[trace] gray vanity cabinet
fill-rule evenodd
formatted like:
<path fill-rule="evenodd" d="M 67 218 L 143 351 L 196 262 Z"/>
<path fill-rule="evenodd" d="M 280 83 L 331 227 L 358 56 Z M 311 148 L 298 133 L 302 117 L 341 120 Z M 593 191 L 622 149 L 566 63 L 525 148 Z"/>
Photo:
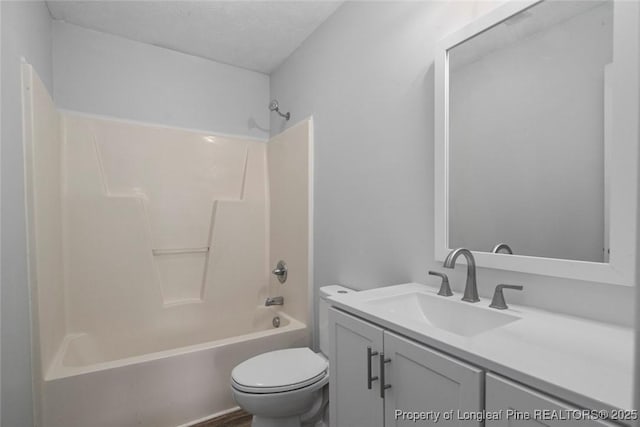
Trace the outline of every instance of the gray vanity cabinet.
<path fill-rule="evenodd" d="M 383 427 L 383 401 L 380 397 L 377 381 L 371 381 L 371 388 L 368 388 L 368 375 L 375 377 L 379 376 L 379 367 L 377 354 L 367 358 L 368 352 L 374 353 L 383 351 L 383 329 L 338 311 L 330 307 L 329 312 L 329 331 L 330 349 L 329 353 L 330 367 L 330 426 L 335 427 Z M 368 365 L 372 371 L 368 373 Z"/>
<path fill-rule="evenodd" d="M 606 421 L 586 419 L 580 416 L 579 409 L 522 385 L 496 375 L 488 373 L 486 377 L 486 412 L 497 412 L 502 411 L 499 419 L 486 421 L 486 427 L 538 427 L 542 426 L 551 427 L 614 427 L 612 423 Z"/>
<path fill-rule="evenodd" d="M 483 371 L 360 319 L 331 308 L 329 312 L 330 366 L 330 427 L 378 427 L 427 425 L 448 426 L 482 426 L 478 421 L 460 419 L 459 414 L 478 412 L 483 409 Z M 423 418 L 417 423 L 408 413 L 419 413 Z M 452 414 L 450 421 L 442 418 L 445 412 Z M 436 413 L 439 417 L 437 422 L 433 417 Z"/>
<path fill-rule="evenodd" d="M 392 386 L 385 391 L 385 427 L 396 426 L 434 425 L 447 427 L 454 426 L 481 426 L 481 423 L 470 418 L 470 414 L 476 414 L 483 410 L 483 371 L 436 351 L 390 332 L 384 331 L 384 357 L 391 360 L 386 366 L 385 383 Z M 416 422 L 399 416 L 398 411 L 413 411 L 424 412 L 423 421 Z M 450 415 L 450 419 L 443 418 Z"/>

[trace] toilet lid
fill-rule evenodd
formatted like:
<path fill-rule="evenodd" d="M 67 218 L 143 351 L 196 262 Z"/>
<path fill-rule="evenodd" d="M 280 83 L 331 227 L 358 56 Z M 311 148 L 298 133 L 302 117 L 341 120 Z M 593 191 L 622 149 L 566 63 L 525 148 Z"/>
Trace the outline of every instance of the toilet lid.
<path fill-rule="evenodd" d="M 308 348 L 294 348 L 269 352 L 256 356 L 241 363 L 233 369 L 231 376 L 235 387 L 242 391 L 255 392 L 278 392 L 296 389 L 315 383 L 326 376 L 328 368 L 328 361 L 323 357 L 315 353 Z"/>

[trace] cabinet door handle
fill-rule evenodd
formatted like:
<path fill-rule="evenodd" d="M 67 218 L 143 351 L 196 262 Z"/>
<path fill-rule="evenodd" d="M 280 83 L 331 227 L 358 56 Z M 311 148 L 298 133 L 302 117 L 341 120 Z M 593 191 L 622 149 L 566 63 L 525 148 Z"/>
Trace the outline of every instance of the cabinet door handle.
<path fill-rule="evenodd" d="M 378 376 L 372 377 L 372 357 L 378 355 L 378 351 L 372 351 L 372 350 L 371 346 L 367 347 L 367 389 L 371 390 L 372 388 L 372 382 L 378 380 Z"/>
<path fill-rule="evenodd" d="M 379 356 L 380 370 L 380 397 L 384 399 L 385 395 L 385 390 L 391 388 L 391 384 L 385 384 L 385 364 L 391 362 L 390 358 L 385 359 L 383 351 Z"/>

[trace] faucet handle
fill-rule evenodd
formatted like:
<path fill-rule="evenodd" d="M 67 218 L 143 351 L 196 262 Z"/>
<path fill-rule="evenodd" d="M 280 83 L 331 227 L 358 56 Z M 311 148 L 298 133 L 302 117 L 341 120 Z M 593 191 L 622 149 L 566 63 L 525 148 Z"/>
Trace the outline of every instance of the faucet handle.
<path fill-rule="evenodd" d="M 438 295 L 445 296 L 451 296 L 454 294 L 451 290 L 449 282 L 448 277 L 446 274 L 434 271 L 429 271 L 428 274 L 440 277 L 442 280 L 440 288 Z"/>
<path fill-rule="evenodd" d="M 496 286 L 490 307 L 501 310 L 507 309 L 508 307 L 504 298 L 503 289 L 523 290 L 523 286 L 517 285 L 500 284 Z"/>
<path fill-rule="evenodd" d="M 276 267 L 272 270 L 272 274 L 276 276 L 279 282 L 284 284 L 286 282 L 288 274 L 288 268 L 286 263 L 282 260 L 279 260 Z"/>

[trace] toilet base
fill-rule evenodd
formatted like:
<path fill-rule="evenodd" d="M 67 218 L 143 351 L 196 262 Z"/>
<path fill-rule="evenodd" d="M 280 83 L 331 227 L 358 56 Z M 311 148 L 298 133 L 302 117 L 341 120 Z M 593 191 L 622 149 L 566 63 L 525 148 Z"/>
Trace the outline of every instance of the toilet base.
<path fill-rule="evenodd" d="M 309 388 L 308 393 L 290 392 L 288 398 L 280 400 L 278 395 L 270 397 L 277 401 L 264 401 L 265 395 L 248 395 L 233 389 L 236 402 L 249 413 L 253 413 L 251 427 L 325 427 L 324 419 L 328 414 L 328 374 L 325 379 Z M 259 403 L 263 404 L 259 407 L 254 405 Z M 259 411 L 263 415 L 255 415 Z M 296 408 L 300 410 L 290 411 Z M 283 417 L 277 415 L 289 415 Z"/>
<path fill-rule="evenodd" d="M 284 419 L 280 418 L 276 419 L 267 419 L 259 417 L 254 416 L 252 422 L 251 426 L 254 427 L 325 427 L 328 425 L 322 420 L 318 420 L 311 424 L 305 422 L 301 422 L 299 418 L 295 419 L 291 418 Z"/>
<path fill-rule="evenodd" d="M 278 418 L 267 418 L 256 416 L 254 415 L 251 425 L 251 427 L 302 427 L 300 417 Z"/>
<path fill-rule="evenodd" d="M 252 427 L 312 427 L 321 418 L 328 401 L 327 388 L 330 373 L 326 372 L 324 377 L 317 382 L 306 387 L 285 392 L 269 393 L 250 393 L 231 387 L 233 397 L 237 404 L 247 412 L 253 415 Z"/>

